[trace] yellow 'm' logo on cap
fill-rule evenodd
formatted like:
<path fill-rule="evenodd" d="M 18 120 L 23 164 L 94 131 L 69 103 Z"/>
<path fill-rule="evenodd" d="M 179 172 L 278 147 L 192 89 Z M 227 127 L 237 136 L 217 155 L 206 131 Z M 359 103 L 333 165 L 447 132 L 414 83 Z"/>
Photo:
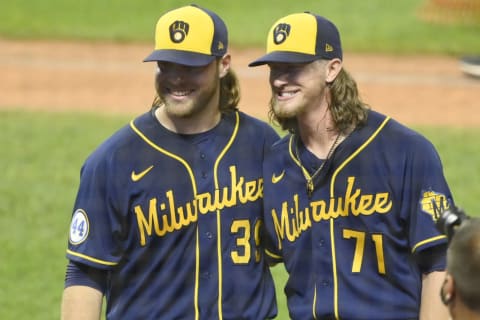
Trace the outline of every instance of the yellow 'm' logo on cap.
<path fill-rule="evenodd" d="M 329 44 L 327 43 L 326 42 L 325 48 L 325 52 L 330 52 L 334 51 L 333 47 Z"/>

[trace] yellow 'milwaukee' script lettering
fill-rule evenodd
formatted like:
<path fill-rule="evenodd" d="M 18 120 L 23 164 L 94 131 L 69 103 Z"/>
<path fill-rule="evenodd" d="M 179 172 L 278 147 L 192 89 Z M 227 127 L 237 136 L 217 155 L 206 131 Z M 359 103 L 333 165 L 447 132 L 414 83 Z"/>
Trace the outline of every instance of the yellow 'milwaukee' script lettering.
<path fill-rule="evenodd" d="M 179 206 L 175 205 L 175 198 L 173 190 L 168 190 L 165 195 L 167 200 L 159 204 L 157 198 L 150 199 L 148 205 L 148 216 L 144 214 L 146 212 L 141 205 L 134 206 L 140 237 L 140 243 L 143 247 L 148 239 L 145 239 L 153 234 L 160 237 L 185 227 L 198 220 L 198 214 L 205 214 L 213 212 L 238 205 L 256 201 L 263 197 L 263 178 L 251 181 L 245 181 L 245 177 L 237 177 L 237 170 L 235 166 L 230 166 L 229 170 L 231 175 L 230 186 L 215 190 L 213 194 L 208 192 L 199 194 L 191 201 Z"/>
<path fill-rule="evenodd" d="M 312 227 L 312 222 L 318 222 L 341 217 L 365 215 L 380 214 L 386 214 L 391 210 L 392 202 L 388 193 L 364 194 L 358 188 L 354 190 L 355 177 L 349 177 L 347 180 L 347 187 L 344 195 L 326 200 L 311 201 L 308 207 L 301 209 L 299 206 L 298 194 L 293 194 L 293 202 L 290 206 L 288 201 L 282 203 L 280 216 L 274 208 L 271 212 L 278 241 L 278 248 L 282 248 L 282 240 L 286 238 L 288 241 L 293 242 L 305 231 Z"/>

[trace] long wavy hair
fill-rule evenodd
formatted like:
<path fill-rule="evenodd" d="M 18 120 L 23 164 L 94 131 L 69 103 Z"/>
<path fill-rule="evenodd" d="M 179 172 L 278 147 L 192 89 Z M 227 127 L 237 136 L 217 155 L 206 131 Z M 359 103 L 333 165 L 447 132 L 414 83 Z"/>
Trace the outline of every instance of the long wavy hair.
<path fill-rule="evenodd" d="M 239 110 L 238 109 L 238 104 L 240 100 L 240 88 L 239 81 L 234 71 L 230 68 L 225 76 L 220 79 L 220 85 L 219 106 L 220 112 L 224 114 Z M 152 104 L 152 108 L 160 107 L 164 103 L 157 93 Z"/>
<path fill-rule="evenodd" d="M 343 67 L 333 82 L 327 84 L 327 89 L 330 94 L 329 108 L 336 128 L 339 132 L 344 133 L 356 127 L 364 125 L 367 119 L 367 112 L 370 107 L 360 99 L 356 82 L 350 74 L 344 68 Z M 269 117 L 271 122 L 278 125 L 284 130 L 293 133 L 298 132 L 298 124 L 295 117 L 285 118 L 280 118 L 276 116 L 273 110 L 274 96 L 270 99 Z"/>

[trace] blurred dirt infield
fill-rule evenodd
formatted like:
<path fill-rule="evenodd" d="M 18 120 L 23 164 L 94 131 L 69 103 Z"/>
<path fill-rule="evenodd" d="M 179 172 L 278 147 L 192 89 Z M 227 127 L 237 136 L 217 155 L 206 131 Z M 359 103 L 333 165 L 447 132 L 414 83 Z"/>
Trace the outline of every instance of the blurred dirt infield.
<path fill-rule="evenodd" d="M 30 41 L 13 41 L 0 39 L 0 108 L 42 110 L 75 110 L 138 115 L 148 109 L 153 98 L 154 64 L 141 62 L 153 50 L 151 45 Z M 441 56 L 407 56 L 395 57 L 379 55 L 353 54 L 347 52 L 344 56 L 344 66 L 357 80 L 362 98 L 374 109 L 389 115 L 409 125 L 447 125 L 469 127 L 480 126 L 480 80 L 465 76 L 460 72 L 457 58 Z M 267 119 L 267 104 L 270 94 L 268 84 L 268 67 L 247 68 L 247 63 L 262 54 L 262 49 L 241 50 L 231 49 L 233 67 L 240 79 L 242 95 L 240 109 L 255 116 Z"/>

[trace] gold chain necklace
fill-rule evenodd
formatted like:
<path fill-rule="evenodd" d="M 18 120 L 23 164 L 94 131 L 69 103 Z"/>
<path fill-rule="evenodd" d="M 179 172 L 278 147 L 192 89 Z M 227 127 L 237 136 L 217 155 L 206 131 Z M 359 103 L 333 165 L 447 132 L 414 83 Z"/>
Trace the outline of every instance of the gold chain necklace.
<path fill-rule="evenodd" d="M 298 135 L 295 135 L 295 150 L 297 159 L 301 168 L 303 174 L 306 180 L 306 191 L 309 198 L 310 199 L 315 187 L 314 180 L 317 175 L 321 172 L 324 166 L 327 161 L 331 156 L 340 138 L 340 132 L 335 139 L 334 143 L 333 143 L 328 152 L 326 159 L 322 163 L 318 169 L 310 176 L 308 170 L 303 166 L 298 149 L 299 139 Z"/>

